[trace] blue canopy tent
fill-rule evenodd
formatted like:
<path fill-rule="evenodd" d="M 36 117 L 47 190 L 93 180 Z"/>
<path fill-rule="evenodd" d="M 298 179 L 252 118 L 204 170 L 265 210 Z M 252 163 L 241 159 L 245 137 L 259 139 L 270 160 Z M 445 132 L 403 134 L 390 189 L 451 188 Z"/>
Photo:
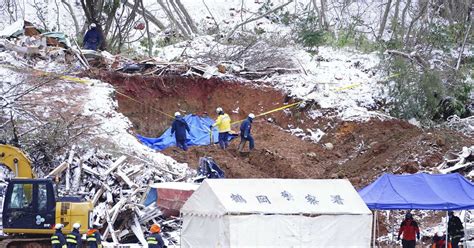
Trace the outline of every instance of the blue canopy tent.
<path fill-rule="evenodd" d="M 371 184 L 359 191 L 360 195 L 369 208 L 373 210 L 401 210 L 405 209 L 432 210 L 463 210 L 474 209 L 474 184 L 458 173 L 448 174 L 432 174 L 420 173 L 409 175 L 400 175 L 384 174 Z M 375 237 L 375 227 L 374 229 L 374 239 Z M 375 219 L 373 223 L 377 223 Z"/>
<path fill-rule="evenodd" d="M 209 127 L 214 124 L 214 120 L 208 117 L 202 117 L 197 115 L 189 114 L 184 117 L 191 131 L 187 135 L 187 139 L 186 143 L 188 146 L 205 145 L 209 145 L 211 140 L 211 136 Z M 165 149 L 176 144 L 174 135 L 171 134 L 171 128 L 168 128 L 160 137 L 156 138 L 146 137 L 139 135 L 136 136 L 140 141 L 149 147 L 156 150 L 160 151 Z M 218 132 L 217 128 L 213 128 L 212 133 L 212 137 L 213 143 L 218 143 Z"/>
<path fill-rule="evenodd" d="M 370 209 L 385 210 L 395 209 L 399 210 L 404 209 L 437 210 L 457 210 L 474 209 L 474 184 L 458 173 L 448 174 L 432 174 L 421 173 L 410 175 L 400 175 L 384 174 L 371 184 L 359 191 L 360 195 Z"/>

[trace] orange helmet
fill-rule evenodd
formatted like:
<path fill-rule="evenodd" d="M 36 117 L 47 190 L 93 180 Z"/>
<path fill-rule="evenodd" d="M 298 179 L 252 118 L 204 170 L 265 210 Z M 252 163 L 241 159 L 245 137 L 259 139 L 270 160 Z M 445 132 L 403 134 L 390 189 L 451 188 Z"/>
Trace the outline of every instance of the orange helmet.
<path fill-rule="evenodd" d="M 150 228 L 150 232 L 153 233 L 160 233 L 161 229 L 160 225 L 156 224 L 153 224 Z"/>

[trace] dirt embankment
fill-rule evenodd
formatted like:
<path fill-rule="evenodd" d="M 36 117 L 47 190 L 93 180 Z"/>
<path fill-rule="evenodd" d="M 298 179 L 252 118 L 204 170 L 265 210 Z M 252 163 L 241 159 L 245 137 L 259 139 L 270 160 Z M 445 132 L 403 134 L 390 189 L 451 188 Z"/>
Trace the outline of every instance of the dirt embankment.
<path fill-rule="evenodd" d="M 406 172 L 412 173 L 422 170 L 431 170 L 442 160 L 442 156 L 448 151 L 471 143 L 469 138 L 455 132 L 444 130 L 422 130 L 401 120 L 389 120 L 383 121 L 375 119 L 365 122 L 346 122 L 331 118 L 321 117 L 314 119 L 309 118 L 307 109 L 292 109 L 286 112 L 281 111 L 256 120 L 254 124 L 253 134 L 256 141 L 256 149 L 249 154 L 241 154 L 236 150 L 239 140 L 232 141 L 230 149 L 223 151 L 216 146 L 198 147 L 191 147 L 187 153 L 174 148 L 167 149 L 164 153 L 171 156 L 180 162 L 187 162 L 192 167 L 197 168 L 199 157 L 206 156 L 213 157 L 226 173 L 227 177 L 251 177 L 264 178 L 268 177 L 289 178 L 349 178 L 358 188 L 366 185 L 383 172 L 401 173 Z M 281 106 L 286 102 L 296 101 L 283 93 L 263 85 L 251 85 L 240 82 L 226 81 L 218 79 L 196 79 L 173 76 L 157 77 L 132 76 L 118 73 L 100 72 L 94 76 L 115 86 L 117 90 L 141 101 L 141 105 L 121 95 L 117 95 L 119 111 L 129 117 L 134 124 L 135 132 L 147 136 L 157 137 L 171 124 L 171 118 L 157 112 L 156 109 L 171 114 L 177 111 L 200 114 L 206 112 L 215 118 L 215 108 L 220 106 L 230 114 L 233 120 L 243 119 L 249 112 L 260 113 Z M 306 130 L 319 128 L 327 132 L 318 144 L 299 138 L 285 131 L 289 124 Z M 331 143 L 334 149 L 326 149 L 323 144 Z M 310 108 L 319 108 L 315 104 Z M 238 126 L 234 126 L 233 130 L 238 130 Z"/>

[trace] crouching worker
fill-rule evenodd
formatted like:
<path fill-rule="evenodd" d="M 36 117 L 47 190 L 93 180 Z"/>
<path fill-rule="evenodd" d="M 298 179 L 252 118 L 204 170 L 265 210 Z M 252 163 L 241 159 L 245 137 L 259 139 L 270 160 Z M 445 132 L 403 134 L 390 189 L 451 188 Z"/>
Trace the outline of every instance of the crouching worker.
<path fill-rule="evenodd" d="M 86 234 L 87 242 L 87 247 L 90 248 L 102 248 L 101 237 L 99 230 L 98 231 L 99 226 L 95 224 L 94 224 L 92 229 L 89 229 Z"/>
<path fill-rule="evenodd" d="M 172 124 L 171 133 L 171 135 L 175 134 L 176 144 L 176 146 L 180 148 L 185 151 L 187 151 L 186 138 L 186 130 L 189 134 L 190 130 L 190 129 L 188 125 L 181 115 L 180 112 L 175 112 L 175 119 Z"/>
<path fill-rule="evenodd" d="M 438 232 L 434 235 L 433 239 L 433 243 L 431 247 L 432 248 L 445 248 L 446 246 L 446 237 L 442 232 Z M 451 248 L 451 244 L 449 242 L 447 248 Z"/>
<path fill-rule="evenodd" d="M 149 248 L 163 248 L 165 247 L 164 242 L 160 234 L 161 230 L 160 225 L 156 224 L 153 224 L 150 228 L 150 233 L 146 238 L 147 243 Z"/>
<path fill-rule="evenodd" d="M 74 223 L 73 225 L 73 229 L 70 234 L 69 233 L 66 237 L 67 247 L 70 248 L 81 248 L 82 246 L 82 241 L 80 231 L 79 232 L 81 225 L 78 223 Z"/>
<path fill-rule="evenodd" d="M 67 246 L 65 237 L 62 232 L 62 228 L 65 226 L 62 224 L 58 223 L 54 225 L 55 231 L 55 233 L 51 236 L 51 240 L 52 248 L 66 248 Z"/>

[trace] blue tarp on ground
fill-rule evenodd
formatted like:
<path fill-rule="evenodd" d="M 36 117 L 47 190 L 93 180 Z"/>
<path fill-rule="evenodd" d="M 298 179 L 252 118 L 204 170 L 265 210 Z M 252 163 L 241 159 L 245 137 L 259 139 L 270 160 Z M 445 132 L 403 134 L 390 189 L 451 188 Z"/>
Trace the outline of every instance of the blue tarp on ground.
<path fill-rule="evenodd" d="M 186 142 L 188 146 L 201 145 L 210 145 L 210 138 L 209 126 L 215 123 L 215 121 L 208 117 L 203 117 L 196 115 L 191 115 L 191 114 L 184 117 L 190 128 L 190 133 L 187 133 L 187 142 Z M 171 126 L 158 138 L 153 138 L 137 135 L 138 139 L 143 143 L 153 149 L 161 151 L 171 146 L 175 146 L 176 144 L 174 135 L 171 135 Z M 213 128 L 213 133 L 212 135 L 213 143 L 218 143 L 218 133 L 217 128 Z"/>
<path fill-rule="evenodd" d="M 370 185 L 359 191 L 359 194 L 370 209 L 386 210 L 393 209 L 448 210 L 474 209 L 474 184 L 458 173 L 448 174 L 432 174 L 420 173 L 411 175 L 400 175 L 384 174 Z"/>

